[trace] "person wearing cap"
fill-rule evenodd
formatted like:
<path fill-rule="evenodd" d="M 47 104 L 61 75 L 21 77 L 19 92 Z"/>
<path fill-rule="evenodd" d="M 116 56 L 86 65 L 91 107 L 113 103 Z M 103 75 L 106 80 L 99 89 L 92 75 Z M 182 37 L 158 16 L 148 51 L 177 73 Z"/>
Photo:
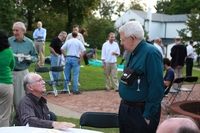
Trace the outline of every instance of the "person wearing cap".
<path fill-rule="evenodd" d="M 175 36 L 175 45 L 172 47 L 171 52 L 170 54 L 172 58 L 171 61 L 171 67 L 175 70 L 176 76 L 176 78 L 182 77 L 184 65 L 185 59 L 187 56 L 187 52 L 186 47 L 181 43 L 181 39 L 178 35 L 176 38 Z"/>
<path fill-rule="evenodd" d="M 194 41 L 190 41 L 190 43 L 187 47 L 187 51 L 186 66 L 186 76 L 192 76 L 193 61 L 194 57 L 193 42 Z"/>

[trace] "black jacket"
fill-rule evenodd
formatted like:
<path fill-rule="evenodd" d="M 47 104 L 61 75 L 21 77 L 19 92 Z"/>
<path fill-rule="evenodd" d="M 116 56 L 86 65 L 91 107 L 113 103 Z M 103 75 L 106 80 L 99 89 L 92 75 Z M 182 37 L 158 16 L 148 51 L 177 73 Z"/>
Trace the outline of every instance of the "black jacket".
<path fill-rule="evenodd" d="M 172 47 L 171 52 L 170 54 L 172 58 L 171 61 L 171 67 L 174 68 L 177 66 L 184 66 L 185 57 L 187 56 L 187 50 L 185 46 L 183 44 L 179 43 L 180 44 L 176 44 Z"/>

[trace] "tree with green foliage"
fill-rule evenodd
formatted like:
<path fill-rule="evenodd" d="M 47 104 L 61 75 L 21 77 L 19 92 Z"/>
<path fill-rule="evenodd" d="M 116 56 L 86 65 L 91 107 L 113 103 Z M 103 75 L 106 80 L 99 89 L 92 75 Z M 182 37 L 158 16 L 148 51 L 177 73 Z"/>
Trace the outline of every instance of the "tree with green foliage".
<path fill-rule="evenodd" d="M 200 0 L 170 0 L 166 1 L 168 0 L 164 0 L 162 1 L 157 3 L 157 6 L 156 4 L 155 8 L 157 11 L 157 13 L 161 13 L 173 15 L 171 14 L 187 14 L 191 13 L 191 9 L 195 9 L 200 10 L 200 4 L 199 6 Z"/>
<path fill-rule="evenodd" d="M 84 19 L 88 19 L 92 14 L 92 11 L 96 9 L 97 9 L 100 4 L 101 1 L 99 0 L 66 0 L 66 6 L 68 17 L 67 28 L 67 32 L 71 32 L 72 26 L 75 24 L 79 24 L 79 25 L 83 24 L 84 20 Z"/>
<path fill-rule="evenodd" d="M 157 2 L 156 6 L 153 7 L 156 9 L 157 13 L 159 13 L 168 14 L 170 9 L 169 8 L 171 4 L 171 1 L 161 1 Z"/>
<path fill-rule="evenodd" d="M 124 11 L 124 2 L 121 3 L 117 1 L 113 0 L 109 1 L 111 0 L 102 0 L 102 1 L 98 9 L 99 15 L 100 13 L 101 18 L 108 19 L 111 21 L 113 16 L 113 15 L 117 15 L 119 17 L 121 12 Z"/>
<path fill-rule="evenodd" d="M 88 21 L 88 23 L 86 28 L 87 30 L 88 36 L 85 37 L 85 41 L 89 44 L 90 44 L 90 47 L 92 47 L 96 45 L 97 47 L 98 45 L 98 49 L 101 49 L 102 45 L 108 38 L 108 34 L 111 32 L 115 32 L 114 25 L 114 24 L 109 21 L 111 20 L 105 19 L 100 19 L 93 17 Z"/>
<path fill-rule="evenodd" d="M 14 4 L 13 0 L 9 0 L 5 1 L 6 0 L 0 0 L 0 29 L 4 30 L 5 31 L 11 36 L 12 34 L 12 29 L 13 21 L 16 20 L 17 16 L 16 17 L 17 13 L 17 10 L 15 8 L 15 2 Z"/>
<path fill-rule="evenodd" d="M 22 17 L 26 18 L 26 21 L 24 22 L 27 22 L 27 30 L 29 31 L 33 30 L 32 24 L 33 26 L 34 22 L 36 22 L 40 20 L 43 21 L 39 18 L 35 18 L 36 14 L 43 12 L 46 7 L 47 9 L 48 3 L 46 3 L 42 0 L 36 0 L 38 1 L 30 0 L 16 0 L 17 4 L 18 3 L 16 7 L 20 10 L 19 18 L 24 18 Z"/>
<path fill-rule="evenodd" d="M 146 4 L 141 2 L 141 0 L 131 0 L 130 3 L 129 9 L 138 10 L 144 11 L 148 9 L 145 8 L 147 7 Z"/>
<path fill-rule="evenodd" d="M 187 27 L 177 32 L 179 33 L 179 34 L 182 38 L 183 43 L 190 42 L 188 41 L 192 40 L 197 43 L 194 45 L 195 51 L 197 54 L 199 58 L 200 56 L 200 12 L 196 9 L 194 9 L 190 11 L 193 12 L 189 15 L 187 15 L 188 19 L 185 24 L 186 24 Z M 191 36 L 188 36 L 189 35 Z"/>

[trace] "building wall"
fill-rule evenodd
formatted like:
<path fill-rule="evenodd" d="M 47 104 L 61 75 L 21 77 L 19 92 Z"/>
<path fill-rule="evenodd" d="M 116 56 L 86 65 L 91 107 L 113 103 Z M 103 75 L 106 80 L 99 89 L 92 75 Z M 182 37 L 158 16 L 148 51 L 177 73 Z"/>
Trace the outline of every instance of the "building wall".
<path fill-rule="evenodd" d="M 164 37 L 165 27 L 163 23 L 159 22 L 151 22 L 150 27 L 151 28 L 147 28 L 146 31 L 150 32 L 148 34 L 150 39 L 153 40 L 157 37 L 163 38 Z M 145 27 L 149 27 L 146 25 L 149 25 L 149 21 L 148 23 L 147 21 Z"/>
<path fill-rule="evenodd" d="M 117 29 L 127 22 L 129 22 L 131 20 L 135 20 L 139 21 L 143 26 L 144 20 L 144 19 L 140 17 L 130 10 L 128 10 L 128 11 L 116 20 L 115 24 L 114 25 L 116 29 L 117 27 Z"/>
<path fill-rule="evenodd" d="M 166 37 L 164 38 L 173 38 L 177 36 L 178 36 L 178 34 L 177 30 L 180 30 L 186 28 L 186 26 L 184 22 L 180 23 L 167 23 L 166 28 Z"/>

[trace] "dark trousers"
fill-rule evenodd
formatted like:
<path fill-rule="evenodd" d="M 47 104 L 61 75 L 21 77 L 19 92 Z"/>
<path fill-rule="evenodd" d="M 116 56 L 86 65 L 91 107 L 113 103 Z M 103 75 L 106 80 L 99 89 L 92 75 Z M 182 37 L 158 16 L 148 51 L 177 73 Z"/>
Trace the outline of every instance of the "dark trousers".
<path fill-rule="evenodd" d="M 84 59 L 85 65 L 88 65 L 89 64 L 88 59 L 86 55 L 86 53 L 83 57 Z"/>
<path fill-rule="evenodd" d="M 148 125 L 142 115 L 144 111 L 144 106 L 134 106 L 128 105 L 124 103 L 121 102 L 119 109 L 119 117 L 120 133 L 155 133 L 160 120 L 160 117 L 161 109 L 160 107 L 156 115 L 152 116 L 152 118 L 150 120 L 150 124 Z"/>
<path fill-rule="evenodd" d="M 191 58 L 187 58 L 186 61 L 186 76 L 192 76 L 192 72 L 193 64 L 193 59 Z"/>

